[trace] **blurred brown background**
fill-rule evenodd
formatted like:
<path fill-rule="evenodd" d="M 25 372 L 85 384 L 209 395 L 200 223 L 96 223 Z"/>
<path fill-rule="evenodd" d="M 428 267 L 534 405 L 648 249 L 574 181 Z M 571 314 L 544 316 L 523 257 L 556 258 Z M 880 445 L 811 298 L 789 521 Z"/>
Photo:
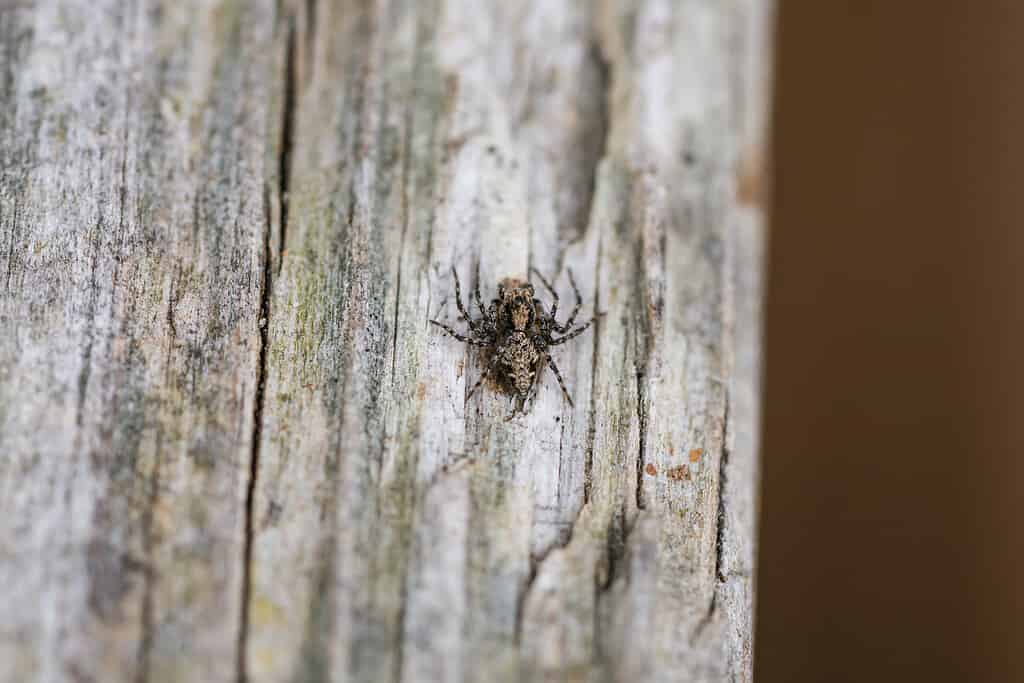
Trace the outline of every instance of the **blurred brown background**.
<path fill-rule="evenodd" d="M 1024 314 L 1024 1 L 937 2 L 780 0 L 776 73 L 773 224 L 768 286 L 764 458 L 756 659 L 758 681 L 1024 681 L 1021 663 L 1024 561 L 1019 524 L 1024 517 L 1024 414 Z"/>

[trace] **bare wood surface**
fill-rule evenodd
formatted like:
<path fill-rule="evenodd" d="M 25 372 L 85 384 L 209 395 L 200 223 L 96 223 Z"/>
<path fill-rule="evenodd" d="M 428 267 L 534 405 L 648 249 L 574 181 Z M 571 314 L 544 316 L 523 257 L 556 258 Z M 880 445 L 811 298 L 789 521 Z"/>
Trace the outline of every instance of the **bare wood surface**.
<path fill-rule="evenodd" d="M 476 2 L 69 2 L 32 2 L 0 9 L 0 279 L 0 680 L 168 681 L 473 680 L 746 680 L 751 678 L 762 210 L 759 204 L 770 8 L 764 0 Z M 563 319 L 573 305 L 566 272 L 571 269 L 585 299 L 581 319 L 605 311 L 598 325 L 554 353 L 575 403 L 570 408 L 549 372 L 528 414 L 508 421 L 509 401 L 487 386 L 465 400 L 482 370 L 478 355 L 426 323 L 432 317 L 460 326 L 450 271 L 492 298 L 497 280 L 537 267 L 557 287 Z"/>
<path fill-rule="evenodd" d="M 283 67 L 277 62 L 274 3 L 130 3 L 108 0 L 101 2 L 37 2 L 0 10 L 3 59 L 2 132 L 0 362 L 0 681 L 232 680 L 235 676 L 242 601 L 245 512 L 260 343 L 258 320 L 268 230 L 266 198 L 275 181 Z"/>

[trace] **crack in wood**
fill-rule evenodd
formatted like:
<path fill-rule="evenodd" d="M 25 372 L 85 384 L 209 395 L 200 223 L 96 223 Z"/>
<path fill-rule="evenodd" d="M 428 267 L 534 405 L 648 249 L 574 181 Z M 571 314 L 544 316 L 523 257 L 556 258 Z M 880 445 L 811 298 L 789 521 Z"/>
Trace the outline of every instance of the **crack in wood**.
<path fill-rule="evenodd" d="M 728 443 L 728 434 L 730 407 L 730 401 L 727 395 L 723 415 L 722 438 L 722 449 L 719 466 L 717 512 L 716 517 L 717 521 L 715 547 L 715 567 L 716 587 L 725 581 L 722 567 L 723 563 L 724 529 L 726 523 L 725 500 L 726 473 L 730 455 L 730 449 Z"/>
<path fill-rule="evenodd" d="M 265 227 L 265 234 L 263 254 L 263 274 L 260 292 L 260 310 L 257 322 L 259 334 L 259 349 L 253 413 L 253 425 L 248 478 L 244 509 L 245 520 L 243 550 L 243 568 L 237 660 L 237 683 L 247 683 L 246 653 L 250 620 L 250 604 L 252 552 L 255 529 L 254 520 L 255 497 L 259 467 L 259 460 L 262 438 L 262 428 L 265 393 L 270 307 L 271 273 L 270 232 L 272 226 L 268 223 Z"/>
<path fill-rule="evenodd" d="M 10 236 L 7 261 L 6 278 L 6 291 L 11 292 L 11 278 L 14 270 L 15 254 L 15 246 L 18 224 L 19 202 L 20 192 L 13 197 L 12 205 L 11 218 L 9 224 Z M 0 227 L 4 221 L 0 220 Z M 2 204 L 0 204 L 0 209 L 2 209 Z M 0 219 L 2 218 L 2 214 L 0 214 Z"/>
<path fill-rule="evenodd" d="M 726 472 L 730 454 L 728 443 L 728 434 L 730 401 L 727 395 L 723 414 L 722 435 L 722 451 L 720 455 L 717 494 L 718 495 L 716 517 L 715 560 L 712 594 L 707 608 L 691 635 L 690 640 L 691 644 L 695 644 L 711 622 L 717 609 L 719 594 L 722 587 L 733 574 L 728 575 L 722 570 L 724 547 L 724 528 L 726 523 L 725 498 Z"/>
<path fill-rule="evenodd" d="M 647 399 L 646 392 L 645 373 L 642 368 L 638 368 L 636 372 L 637 400 L 637 417 L 639 424 L 639 449 L 636 464 L 635 500 L 638 510 L 646 509 L 643 487 L 644 467 L 646 459 L 646 455 L 648 420 L 646 403 Z"/>
<path fill-rule="evenodd" d="M 97 301 L 99 293 L 97 282 L 97 273 L 100 248 L 99 241 L 104 231 L 103 220 L 101 214 L 97 219 L 93 238 L 89 241 L 92 248 L 87 316 L 88 322 L 85 331 L 86 340 L 81 353 L 81 366 L 77 379 L 78 399 L 76 410 L 76 425 L 80 431 L 83 426 L 84 414 L 87 392 L 91 374 L 92 354 L 95 335 L 95 320 Z"/>
<path fill-rule="evenodd" d="M 601 162 L 605 159 L 608 153 L 610 130 L 611 67 L 593 26 L 588 31 L 588 60 L 593 66 L 595 82 L 593 90 L 594 111 L 590 121 L 593 128 L 591 136 L 596 142 L 583 160 L 585 176 L 587 180 L 580 215 L 586 222 L 580 233 L 581 238 L 592 224 L 594 198 L 597 192 L 598 174 Z"/>
<path fill-rule="evenodd" d="M 575 533 L 576 527 L 586 506 L 582 506 L 577 512 L 573 520 L 569 525 L 566 537 L 546 547 L 540 555 L 530 558 L 530 569 L 524 586 L 519 594 L 516 607 L 515 630 L 515 643 L 521 647 L 522 643 L 522 630 L 525 607 L 526 602 L 538 576 L 542 566 L 555 550 L 563 550 L 569 546 Z"/>
<path fill-rule="evenodd" d="M 290 164 L 294 142 L 294 129 L 296 113 L 297 79 L 296 65 L 297 41 L 296 19 L 292 14 L 286 14 L 284 20 L 286 24 L 286 38 L 283 92 L 284 96 L 282 116 L 281 138 L 279 142 L 278 167 L 278 198 L 280 205 L 280 216 L 277 272 L 279 276 L 284 262 L 288 225 L 290 169 Z"/>
<path fill-rule="evenodd" d="M 713 592 L 707 609 L 698 622 L 690 637 L 690 645 L 696 644 L 712 621 L 717 608 L 718 590 L 717 585 Z"/>
<path fill-rule="evenodd" d="M 597 396 L 596 392 L 600 354 L 600 346 L 601 332 L 603 328 L 602 317 L 594 323 L 592 362 L 591 360 L 591 384 L 590 405 L 584 466 L 584 488 L 583 503 L 584 507 L 589 503 L 592 491 L 593 457 L 596 435 Z M 595 267 L 595 282 L 600 284 L 603 258 L 603 238 L 598 240 L 597 255 L 597 261 Z M 601 310 L 600 287 L 595 288 L 595 310 Z"/>
<path fill-rule="evenodd" d="M 250 601 L 253 546 L 255 530 L 255 499 L 259 468 L 267 371 L 273 268 L 271 241 L 273 219 L 270 211 L 271 201 L 269 188 L 264 187 L 264 212 L 263 269 L 257 319 L 259 343 L 248 478 L 244 507 L 244 526 L 242 588 L 236 669 L 238 683 L 247 683 L 247 651 L 250 622 Z M 284 96 L 277 165 L 278 181 L 277 190 L 280 209 L 278 256 L 278 275 L 283 267 L 288 217 L 289 163 L 294 140 L 293 123 L 295 117 L 296 77 L 295 69 L 296 33 L 294 17 L 289 14 L 284 16 L 286 36 L 284 76 L 282 87 Z"/>
<path fill-rule="evenodd" d="M 140 619 L 141 629 L 137 658 L 136 683 L 145 683 L 149 680 L 151 652 L 154 640 L 154 578 L 155 570 L 149 565 L 143 575 L 143 595 Z M 150 484 L 149 498 L 144 509 L 142 524 L 142 546 L 144 556 L 148 562 L 153 562 L 154 534 L 154 512 L 159 497 L 160 479 L 159 474 L 160 458 L 163 442 L 163 429 L 159 429 L 154 455 L 153 473 Z"/>

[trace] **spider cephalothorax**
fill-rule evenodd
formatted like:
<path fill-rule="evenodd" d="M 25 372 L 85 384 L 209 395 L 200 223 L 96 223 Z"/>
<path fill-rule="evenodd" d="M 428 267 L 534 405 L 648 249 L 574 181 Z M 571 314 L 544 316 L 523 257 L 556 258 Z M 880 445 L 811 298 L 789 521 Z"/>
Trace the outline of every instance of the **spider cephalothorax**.
<path fill-rule="evenodd" d="M 535 297 L 534 286 L 527 281 L 507 277 L 498 283 L 498 296 L 485 308 L 479 289 L 479 280 L 472 294 L 480 314 L 479 318 L 473 319 L 464 307 L 458 275 L 453 267 L 457 307 L 470 328 L 468 335 L 460 334 L 447 325 L 434 320 L 430 321 L 458 340 L 485 349 L 488 353 L 483 374 L 467 394 L 467 400 L 488 376 L 493 376 L 504 390 L 516 400 L 516 407 L 512 413 L 521 412 L 532 390 L 535 394 L 539 374 L 545 364 L 553 371 L 567 401 L 572 405 L 572 400 L 565 386 L 560 373 L 549 353 L 549 348 L 566 342 L 582 333 L 597 319 L 598 315 L 573 330 L 573 325 L 583 301 L 569 270 L 569 277 L 576 299 L 575 307 L 565 324 L 559 324 L 556 320 L 558 297 L 548 282 L 534 268 L 533 271 L 551 294 L 553 302 L 550 312 L 546 311 L 541 301 Z"/>

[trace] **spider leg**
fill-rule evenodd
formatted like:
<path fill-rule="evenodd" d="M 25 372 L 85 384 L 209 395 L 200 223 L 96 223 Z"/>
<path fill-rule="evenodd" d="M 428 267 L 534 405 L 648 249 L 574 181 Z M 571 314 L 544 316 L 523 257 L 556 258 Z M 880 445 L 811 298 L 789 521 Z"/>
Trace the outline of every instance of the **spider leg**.
<path fill-rule="evenodd" d="M 513 403 L 513 407 L 511 412 L 505 419 L 506 422 L 510 421 L 518 415 L 522 414 L 525 415 L 525 398 L 518 395 L 513 395 L 510 399 L 510 403 Z"/>
<path fill-rule="evenodd" d="M 485 307 L 482 298 L 480 291 L 479 262 L 476 268 L 476 279 L 475 286 L 472 293 L 477 306 L 483 318 L 489 323 L 493 324 L 493 318 Z"/>
<path fill-rule="evenodd" d="M 575 296 L 575 305 L 567 321 L 563 325 L 559 325 L 556 321 L 554 325 L 557 332 L 564 333 L 571 329 L 579 312 L 582 305 L 582 298 L 574 279 L 571 269 L 567 269 L 569 280 Z"/>
<path fill-rule="evenodd" d="M 477 321 L 474 321 L 465 308 L 461 296 L 461 288 L 458 274 L 454 266 L 451 268 L 454 279 L 456 298 L 456 302 L 459 312 L 467 322 L 472 330 L 476 330 L 478 325 Z"/>
<path fill-rule="evenodd" d="M 486 347 L 491 345 L 491 341 L 487 340 L 476 339 L 460 334 L 449 326 L 434 320 L 430 320 L 429 322 L 439 327 L 451 336 L 462 342 L 475 346 Z"/>
<path fill-rule="evenodd" d="M 531 271 L 538 277 L 541 282 L 549 292 L 553 299 L 552 309 L 551 307 L 550 317 L 554 319 L 557 313 L 559 298 L 557 294 L 548 281 L 543 276 L 537 268 L 531 267 Z"/>
<path fill-rule="evenodd" d="M 583 333 L 587 329 L 604 314 L 601 313 L 596 315 L 591 319 L 565 336 L 552 340 L 549 344 L 549 346 L 559 345 L 568 341 Z"/>
<path fill-rule="evenodd" d="M 466 395 L 466 402 L 470 399 L 474 393 L 497 365 L 497 357 L 495 357 L 484 370 L 477 381 Z"/>
<path fill-rule="evenodd" d="M 547 364 L 554 373 L 562 392 L 570 407 L 574 407 L 573 401 L 569 393 L 566 388 L 562 377 L 557 366 L 549 353 L 546 357 Z"/>

